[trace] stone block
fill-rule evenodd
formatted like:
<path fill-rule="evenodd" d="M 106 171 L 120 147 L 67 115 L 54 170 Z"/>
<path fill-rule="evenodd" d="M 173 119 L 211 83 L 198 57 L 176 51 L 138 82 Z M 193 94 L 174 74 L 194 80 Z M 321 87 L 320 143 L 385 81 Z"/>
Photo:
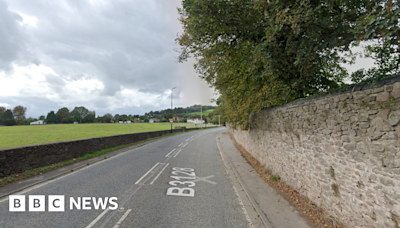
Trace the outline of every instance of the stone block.
<path fill-rule="evenodd" d="M 400 96 L 400 88 L 397 89 L 390 93 L 391 96 L 395 99 L 399 98 Z"/>
<path fill-rule="evenodd" d="M 395 116 L 391 116 L 389 119 L 389 124 L 393 127 L 398 126 L 396 125 L 400 122 L 400 118 L 399 118 Z"/>
<path fill-rule="evenodd" d="M 344 101 L 350 97 L 350 95 L 349 94 L 346 94 L 339 96 L 339 100 L 342 101 Z"/>
<path fill-rule="evenodd" d="M 358 100 L 362 99 L 367 96 L 364 92 L 355 92 L 357 93 L 353 93 L 353 98 L 354 100 Z"/>
<path fill-rule="evenodd" d="M 389 97 L 390 96 L 388 92 L 383 92 L 378 94 L 377 93 L 376 101 L 381 102 L 383 102 L 388 101 Z"/>
<path fill-rule="evenodd" d="M 372 102 L 376 100 L 376 96 L 372 95 L 369 96 L 364 98 L 363 101 L 363 102 L 368 103 Z"/>
<path fill-rule="evenodd" d="M 344 147 L 345 149 L 349 151 L 353 151 L 356 147 L 356 144 L 354 143 L 347 143 L 349 144 L 345 144 Z"/>
<path fill-rule="evenodd" d="M 390 109 L 382 109 L 378 112 L 377 116 L 381 118 L 382 119 L 388 119 L 388 114 L 389 116 Z"/>

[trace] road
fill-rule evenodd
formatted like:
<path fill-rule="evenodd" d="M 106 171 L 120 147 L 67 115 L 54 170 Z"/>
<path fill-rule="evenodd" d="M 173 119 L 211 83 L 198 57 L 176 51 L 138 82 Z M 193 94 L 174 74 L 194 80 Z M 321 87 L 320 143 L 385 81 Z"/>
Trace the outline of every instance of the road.
<path fill-rule="evenodd" d="M 225 130 L 220 128 L 198 131 L 193 131 L 166 138 L 136 149 L 115 156 L 51 181 L 39 185 L 17 194 L 24 195 L 27 202 L 30 195 L 43 195 L 46 200 L 45 212 L 28 212 L 28 204 L 25 212 L 9 212 L 9 199 L 0 202 L 0 227 L 132 227 L 250 227 L 250 221 L 245 209 L 227 173 L 217 145 L 217 135 Z M 65 195 L 65 212 L 49 212 L 49 195 Z M 95 200 L 108 198 L 108 203 L 103 210 L 101 204 L 96 211 L 92 199 L 86 199 L 88 209 L 84 210 L 83 197 L 94 197 Z M 74 202 L 71 209 L 71 196 Z M 116 197 L 113 202 L 110 197 Z"/>

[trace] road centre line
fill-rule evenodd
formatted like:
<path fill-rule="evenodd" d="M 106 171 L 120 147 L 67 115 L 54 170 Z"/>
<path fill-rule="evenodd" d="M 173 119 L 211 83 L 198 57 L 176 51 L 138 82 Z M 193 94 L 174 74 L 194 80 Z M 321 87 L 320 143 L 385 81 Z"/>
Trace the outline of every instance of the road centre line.
<path fill-rule="evenodd" d="M 133 209 L 128 209 L 126 212 L 120 219 L 113 228 L 119 228 L 119 227 L 122 223 L 124 220 L 128 215 L 131 211 Z"/>
<path fill-rule="evenodd" d="M 86 228 L 90 228 L 102 218 L 109 210 L 109 208 L 108 208 L 102 212 L 97 218 L 96 216 L 96 220 L 95 218 L 87 227 L 86 225 Z"/>
<path fill-rule="evenodd" d="M 153 180 L 150 184 L 151 186 L 161 174 L 169 164 L 168 162 L 164 167 L 159 173 Z"/>
<path fill-rule="evenodd" d="M 159 162 L 156 164 L 147 172 L 136 182 L 134 183 L 137 184 L 147 175 L 159 164 Z"/>
<path fill-rule="evenodd" d="M 172 151 L 168 153 L 165 157 L 167 157 L 177 149 L 173 149 Z"/>
<path fill-rule="evenodd" d="M 174 156 L 174 159 L 181 151 L 180 149 Z"/>
<path fill-rule="evenodd" d="M 177 146 L 179 147 L 185 142 L 182 142 L 182 143 Z"/>

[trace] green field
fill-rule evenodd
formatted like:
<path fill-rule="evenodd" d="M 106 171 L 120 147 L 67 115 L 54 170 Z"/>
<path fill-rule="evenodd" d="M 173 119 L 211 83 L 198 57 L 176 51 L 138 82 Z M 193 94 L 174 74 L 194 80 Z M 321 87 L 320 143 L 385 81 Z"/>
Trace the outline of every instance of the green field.
<path fill-rule="evenodd" d="M 113 124 L 67 124 L 45 125 L 17 126 L 12 126 L 8 127 L 4 126 L 0 126 L 0 148 L 6 148 L 23 146 L 46 143 L 72 140 L 89 138 L 122 134 L 166 130 L 170 129 L 171 127 L 170 123 L 153 123 L 155 124 L 145 123 L 119 124 Z M 186 126 L 187 128 L 191 128 L 195 127 L 194 124 L 180 123 L 174 123 L 172 127 L 181 126 Z"/>

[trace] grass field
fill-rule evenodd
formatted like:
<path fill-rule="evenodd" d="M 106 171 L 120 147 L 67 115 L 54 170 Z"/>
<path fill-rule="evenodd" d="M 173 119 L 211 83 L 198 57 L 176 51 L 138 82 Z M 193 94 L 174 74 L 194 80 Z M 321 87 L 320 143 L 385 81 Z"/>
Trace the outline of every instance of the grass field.
<path fill-rule="evenodd" d="M 131 133 L 166 130 L 170 129 L 171 127 L 170 123 L 156 123 L 152 124 L 146 123 L 135 123 L 133 124 L 67 124 L 45 125 L 17 126 L 5 127 L 7 126 L 0 126 L 0 148 L 6 148 L 30 145 L 54 142 L 66 141 L 80 139 Z M 174 123 L 172 127 L 181 126 L 186 126 L 187 128 L 191 128 L 195 127 L 194 124 L 180 123 Z"/>

